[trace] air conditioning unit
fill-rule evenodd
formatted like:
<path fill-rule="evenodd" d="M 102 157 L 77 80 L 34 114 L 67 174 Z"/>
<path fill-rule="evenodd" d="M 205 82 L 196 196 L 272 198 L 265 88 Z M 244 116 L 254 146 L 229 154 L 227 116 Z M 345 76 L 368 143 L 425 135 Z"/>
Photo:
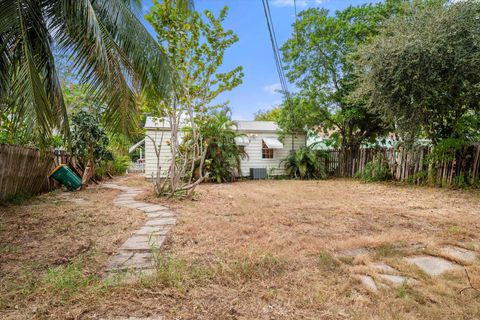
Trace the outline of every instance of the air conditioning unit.
<path fill-rule="evenodd" d="M 267 175 L 267 169 L 265 168 L 250 168 L 250 178 L 254 180 L 265 179 L 266 179 Z"/>

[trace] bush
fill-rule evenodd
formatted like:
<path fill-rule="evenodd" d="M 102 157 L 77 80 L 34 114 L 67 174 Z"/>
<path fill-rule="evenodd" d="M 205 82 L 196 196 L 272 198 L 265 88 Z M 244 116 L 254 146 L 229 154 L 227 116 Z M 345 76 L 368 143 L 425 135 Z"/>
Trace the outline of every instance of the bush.
<path fill-rule="evenodd" d="M 311 147 L 303 147 L 298 150 L 294 152 L 290 153 L 288 157 L 282 161 L 284 164 L 285 169 L 289 177 L 293 178 L 308 179 L 326 179 L 327 177 L 325 165 L 326 154 L 320 150 L 316 150 Z"/>
<path fill-rule="evenodd" d="M 373 182 L 390 180 L 391 176 L 387 161 L 386 162 L 385 156 L 381 155 L 366 164 L 364 170 L 360 172 L 359 176 L 363 182 Z"/>

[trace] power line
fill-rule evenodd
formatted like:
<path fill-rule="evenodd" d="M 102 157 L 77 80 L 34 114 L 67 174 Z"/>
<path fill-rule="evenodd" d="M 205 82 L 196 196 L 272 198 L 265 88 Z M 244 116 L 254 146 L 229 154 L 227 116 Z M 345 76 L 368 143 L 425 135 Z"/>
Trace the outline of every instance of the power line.
<path fill-rule="evenodd" d="M 262 0 L 263 7 L 266 20 L 273 52 L 278 75 L 282 89 L 287 101 L 290 101 L 290 96 L 285 75 L 284 72 L 282 63 L 281 59 L 281 55 L 278 48 L 278 44 L 271 14 L 269 5 L 268 0 Z"/>

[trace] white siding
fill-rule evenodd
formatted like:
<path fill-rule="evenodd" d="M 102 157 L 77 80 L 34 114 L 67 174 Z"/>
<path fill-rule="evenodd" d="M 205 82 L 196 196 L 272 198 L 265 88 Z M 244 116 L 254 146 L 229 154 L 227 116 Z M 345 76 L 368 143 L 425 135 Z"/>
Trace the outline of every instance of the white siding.
<path fill-rule="evenodd" d="M 159 161 L 161 168 L 161 176 L 165 177 L 171 162 L 171 151 L 169 143 L 171 138 L 171 132 L 162 130 L 150 130 L 152 129 L 146 131 L 145 148 L 145 177 L 150 178 L 155 177 L 157 170 L 157 157 L 155 151 L 154 144 L 154 140 L 159 149 L 161 145 Z M 181 138 L 182 133 L 179 133 Z"/>
<path fill-rule="evenodd" d="M 274 149 L 274 159 L 262 159 L 262 138 L 279 137 L 275 132 L 243 132 L 249 137 L 250 143 L 245 146 L 245 150 L 248 155 L 248 157 L 241 161 L 241 176 L 249 176 L 250 172 L 250 168 L 267 168 L 267 172 L 272 175 L 279 175 L 284 174 L 283 163 L 281 163 L 286 157 L 292 149 L 292 136 L 286 136 L 283 141 L 284 149 Z M 171 151 L 168 143 L 171 139 L 171 135 L 170 131 L 147 129 L 145 143 L 145 177 L 150 178 L 155 175 L 157 168 L 157 160 L 152 139 L 155 140 L 157 145 L 161 144 L 160 164 L 161 168 L 161 176 L 165 177 L 171 161 Z M 305 145 L 305 136 L 296 136 L 294 140 L 294 146 L 296 150 Z"/>
<path fill-rule="evenodd" d="M 245 146 L 245 150 L 248 155 L 248 157 L 241 161 L 241 176 L 249 176 L 250 172 L 250 168 L 267 168 L 267 173 L 273 175 L 279 175 L 284 174 L 284 172 L 282 160 L 286 158 L 292 149 L 292 137 L 288 136 L 282 141 L 284 145 L 283 149 L 274 149 L 274 159 L 262 159 L 262 138 L 277 137 L 278 139 L 278 135 L 274 133 L 253 133 L 241 132 L 247 134 L 250 139 L 250 143 Z M 305 145 L 305 136 L 296 136 L 293 141 L 295 151 L 296 150 Z"/>

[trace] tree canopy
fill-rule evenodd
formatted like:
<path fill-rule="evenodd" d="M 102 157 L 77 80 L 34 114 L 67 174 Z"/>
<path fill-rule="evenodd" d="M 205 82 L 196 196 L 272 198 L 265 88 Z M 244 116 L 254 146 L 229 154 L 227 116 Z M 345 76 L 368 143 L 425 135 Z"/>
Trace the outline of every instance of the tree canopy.
<path fill-rule="evenodd" d="M 383 3 L 349 7 L 332 15 L 326 9 L 311 8 L 300 13 L 298 19 L 294 24 L 293 36 L 283 45 L 282 50 L 289 80 L 294 82 L 301 90 L 297 98 L 298 103 L 284 102 L 283 128 L 292 122 L 297 122 L 289 127 L 312 129 L 332 130 L 338 132 L 338 141 L 341 146 L 349 148 L 356 148 L 363 142 L 388 132 L 390 123 L 383 121 L 375 111 L 366 107 L 363 99 L 351 99 L 350 94 L 358 85 L 355 56 L 359 46 L 370 42 L 377 36 L 386 20 L 391 16 L 407 14 L 413 7 L 439 4 L 443 1 L 414 1 L 391 0 Z M 303 110 L 294 118 L 295 109 Z M 302 112 L 308 110 L 309 115 L 301 116 Z"/>
<path fill-rule="evenodd" d="M 127 132 L 136 126 L 135 117 L 138 113 L 136 106 L 136 95 L 143 89 L 161 97 L 167 93 L 174 73 L 158 44 L 141 23 L 137 15 L 141 10 L 140 0 L 102 0 L 98 1 L 86 0 L 67 1 L 1 0 L 0 6 L 0 88 L 1 104 L 7 105 L 6 113 L 13 114 L 18 122 L 23 122 L 37 132 L 37 137 L 43 141 L 48 140 L 54 130 L 60 128 L 64 134 L 68 134 L 68 117 L 63 94 L 58 77 L 58 72 L 54 55 L 54 48 L 71 57 L 70 62 L 81 83 L 88 83 L 91 95 L 104 102 L 107 106 L 104 115 L 108 129 Z M 180 6 L 186 9 L 189 0 L 177 0 Z"/>
<path fill-rule="evenodd" d="M 390 20 L 377 38 L 361 49 L 358 61 L 360 76 L 360 84 L 355 92 L 356 97 L 365 98 L 368 109 L 381 115 L 383 120 L 394 124 L 399 131 L 407 138 L 425 136 L 435 142 L 447 138 L 456 138 L 468 140 L 478 139 L 480 132 L 480 4 L 476 1 L 465 1 L 441 7 L 431 7 L 415 11 L 411 16 L 401 16 Z"/>

